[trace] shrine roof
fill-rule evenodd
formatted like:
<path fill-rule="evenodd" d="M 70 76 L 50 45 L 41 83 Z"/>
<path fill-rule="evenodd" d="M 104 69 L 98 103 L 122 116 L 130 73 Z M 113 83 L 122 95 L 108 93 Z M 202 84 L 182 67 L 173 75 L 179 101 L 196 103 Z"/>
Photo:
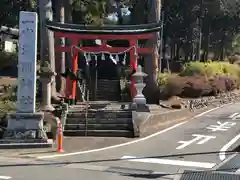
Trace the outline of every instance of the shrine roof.
<path fill-rule="evenodd" d="M 63 24 L 59 22 L 47 21 L 46 24 L 47 28 L 52 31 L 59 32 L 73 33 L 86 34 L 123 34 L 141 34 L 155 32 L 160 31 L 162 24 L 159 22 L 146 24 L 136 25 L 107 25 L 101 26 L 87 25 L 71 24 L 65 23 Z"/>

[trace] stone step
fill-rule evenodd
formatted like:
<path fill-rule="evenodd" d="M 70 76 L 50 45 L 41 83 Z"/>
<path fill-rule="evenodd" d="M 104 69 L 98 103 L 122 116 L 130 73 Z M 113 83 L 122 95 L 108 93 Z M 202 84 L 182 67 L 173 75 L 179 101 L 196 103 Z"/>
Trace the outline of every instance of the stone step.
<path fill-rule="evenodd" d="M 112 101 L 118 101 L 116 100 L 121 101 L 119 100 L 121 99 L 116 96 L 112 97 L 108 96 L 102 96 L 100 97 L 98 96 L 94 98 L 94 96 L 93 96 L 88 99 L 90 100 L 98 100 L 96 101 L 107 100 L 105 99 Z"/>
<path fill-rule="evenodd" d="M 97 84 L 99 85 L 100 84 L 115 84 L 120 83 L 120 80 L 109 80 L 105 79 L 107 80 L 100 79 L 102 80 L 97 80 Z"/>
<path fill-rule="evenodd" d="M 96 92 L 100 92 L 106 90 L 106 92 L 115 92 L 115 91 L 117 88 L 113 86 L 103 86 L 101 87 L 97 87 L 97 88 Z M 91 93 L 95 91 L 93 89 L 88 92 Z"/>
<path fill-rule="evenodd" d="M 132 119 L 130 118 L 118 118 L 113 120 L 101 119 L 92 118 L 88 118 L 87 121 L 90 124 L 98 124 L 96 123 L 101 124 L 122 124 L 120 123 L 125 124 L 132 125 Z M 86 119 L 84 118 L 67 118 L 66 120 L 66 124 L 78 124 L 85 123 Z"/>
<path fill-rule="evenodd" d="M 77 118 L 82 119 L 80 118 L 85 119 L 86 117 L 86 113 L 84 112 L 69 112 L 67 115 L 67 119 L 70 118 Z M 96 117 L 96 113 L 87 113 L 87 118 L 95 118 Z"/>
<path fill-rule="evenodd" d="M 122 123 L 120 124 L 86 124 L 88 125 L 84 124 L 66 124 L 64 128 L 64 131 L 71 130 L 86 130 L 84 129 L 91 130 L 128 130 L 132 131 L 133 129 L 132 125 L 128 124 L 124 124 Z"/>
<path fill-rule="evenodd" d="M 90 88 L 89 97 L 90 100 L 104 100 L 119 101 L 120 99 L 120 97 L 116 94 L 118 91 L 119 86 L 120 84 L 120 80 L 98 80 L 97 85 L 95 97 L 94 99 L 93 88 Z"/>
<path fill-rule="evenodd" d="M 115 112 L 107 111 L 109 112 L 105 111 L 101 111 L 91 112 L 91 111 L 87 113 L 87 117 L 89 118 L 104 119 L 108 120 L 112 119 L 121 118 L 132 118 L 132 112 L 128 111 L 113 111 Z M 79 112 L 75 111 L 77 112 L 70 112 L 67 114 L 67 118 L 85 118 L 86 114 L 86 112 L 82 111 L 83 112 Z"/>
<path fill-rule="evenodd" d="M 109 96 L 109 99 L 111 96 L 111 98 L 119 96 L 118 95 L 115 90 L 115 92 L 110 92 L 103 90 L 105 91 L 97 91 L 96 93 L 96 97 L 104 97 Z M 94 94 L 92 93 L 88 95 L 90 96 L 88 97 L 93 97 Z"/>
<path fill-rule="evenodd" d="M 124 114 L 127 113 L 131 114 L 131 110 L 127 109 L 117 109 L 113 110 L 110 105 L 109 108 L 101 109 L 102 108 L 105 106 L 102 107 L 98 106 L 100 107 L 95 106 L 97 107 L 89 108 L 88 111 L 90 113 L 120 113 Z M 71 108 L 69 112 L 70 113 L 83 112 L 80 108 L 79 111 L 76 111 L 77 107 L 76 109 L 72 109 L 75 111 L 71 111 Z"/>
<path fill-rule="evenodd" d="M 96 92 L 96 94 L 102 94 L 100 93 L 109 94 L 114 94 L 115 93 L 116 95 L 117 89 L 111 86 L 104 88 L 98 88 Z"/>
<path fill-rule="evenodd" d="M 30 139 L 31 140 L 24 140 L 8 139 L 3 139 L 1 140 L 0 141 L 0 149 L 19 149 L 36 148 L 49 148 L 53 147 L 53 143 L 54 144 L 52 139 L 48 139 L 47 142 L 37 142 L 39 141 L 34 142 Z"/>
<path fill-rule="evenodd" d="M 109 90 L 109 88 L 113 88 L 112 87 L 108 87 L 108 89 L 98 89 L 96 92 L 96 95 L 99 96 L 106 96 L 107 95 L 112 96 L 116 96 L 117 94 L 117 90 Z M 89 95 L 90 96 L 94 95 L 94 93 L 92 92 L 90 92 Z"/>
<path fill-rule="evenodd" d="M 64 136 L 86 136 L 84 135 L 90 136 L 105 137 L 133 137 L 133 133 L 132 131 L 124 130 L 87 130 L 87 133 L 85 134 L 85 130 L 66 130 L 68 131 L 64 131 Z"/>
<path fill-rule="evenodd" d="M 106 92 L 98 92 L 96 93 L 96 97 L 100 98 L 105 97 L 109 99 L 111 98 L 111 99 L 115 98 L 115 100 L 118 96 L 119 95 L 114 92 L 109 93 L 105 91 Z M 93 98 L 93 95 L 92 96 Z"/>

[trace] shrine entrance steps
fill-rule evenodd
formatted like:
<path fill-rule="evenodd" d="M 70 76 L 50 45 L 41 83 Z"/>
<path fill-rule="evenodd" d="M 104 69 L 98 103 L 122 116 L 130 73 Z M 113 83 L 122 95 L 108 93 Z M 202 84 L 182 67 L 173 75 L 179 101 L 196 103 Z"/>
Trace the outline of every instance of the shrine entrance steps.
<path fill-rule="evenodd" d="M 96 84 L 97 85 L 93 84 L 92 85 L 89 89 L 90 89 L 89 96 L 89 100 L 92 101 L 102 101 L 106 100 L 111 101 L 119 101 L 121 96 L 120 87 L 120 80 L 113 80 L 103 79 L 99 79 Z"/>
<path fill-rule="evenodd" d="M 89 102 L 88 108 L 86 108 L 86 104 L 75 105 L 70 107 L 65 121 L 64 128 L 64 136 L 89 136 L 110 137 L 134 137 L 134 131 L 132 117 L 132 111 L 129 109 L 127 104 L 120 103 L 106 102 Z"/>

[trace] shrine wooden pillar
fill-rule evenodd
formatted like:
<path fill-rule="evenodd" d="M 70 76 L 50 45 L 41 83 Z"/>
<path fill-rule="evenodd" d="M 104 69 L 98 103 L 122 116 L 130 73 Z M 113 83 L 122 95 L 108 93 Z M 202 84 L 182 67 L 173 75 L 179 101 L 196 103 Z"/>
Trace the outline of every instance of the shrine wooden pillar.
<path fill-rule="evenodd" d="M 72 79 L 69 77 L 67 77 L 66 88 L 67 93 L 66 94 L 66 98 L 69 104 L 71 105 L 76 104 L 76 95 L 77 85 L 77 81 Z M 73 47 L 72 50 L 72 61 L 71 65 L 72 63 L 72 68 L 71 68 L 73 73 L 76 74 L 78 67 L 78 51 L 77 49 Z M 77 47 L 78 45 L 78 39 L 71 39 L 72 43 L 72 45 Z"/>
<path fill-rule="evenodd" d="M 130 47 L 132 47 L 132 49 L 130 51 L 130 67 L 131 73 L 134 68 L 136 71 L 137 67 L 137 63 L 138 65 L 137 59 L 138 55 L 137 57 L 137 41 L 134 39 L 130 39 L 132 40 L 129 40 Z M 131 82 L 130 86 L 131 92 L 131 96 L 133 99 L 136 95 L 135 81 L 134 77 L 131 77 Z"/>
<path fill-rule="evenodd" d="M 78 69 L 78 53 L 79 53 L 77 49 L 75 48 L 73 48 L 73 63 L 72 61 L 73 67 L 73 73 L 76 74 Z M 72 92 L 73 102 L 71 103 L 76 104 L 76 98 L 77 84 L 77 80 L 72 80 Z M 74 39 L 73 41 L 73 45 L 77 47 L 78 47 L 78 41 L 79 43 L 78 39 Z"/>

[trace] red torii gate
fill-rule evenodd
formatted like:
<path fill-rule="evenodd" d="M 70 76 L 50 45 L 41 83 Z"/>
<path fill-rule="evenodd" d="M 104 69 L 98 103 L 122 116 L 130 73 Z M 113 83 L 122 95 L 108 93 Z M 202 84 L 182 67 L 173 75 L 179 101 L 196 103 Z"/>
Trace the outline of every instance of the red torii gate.
<path fill-rule="evenodd" d="M 55 37 L 60 38 L 64 37 L 69 39 L 73 43 L 69 46 L 55 46 L 55 50 L 58 52 L 72 52 L 72 69 L 73 73 L 76 73 L 78 68 L 78 56 L 79 52 L 93 52 L 97 53 L 102 52 L 106 52 L 115 54 L 123 52 L 129 50 L 130 58 L 130 69 L 137 69 L 138 59 L 138 54 L 149 54 L 153 53 L 153 48 L 145 48 L 137 47 L 137 40 L 150 39 L 154 38 L 154 32 L 158 31 L 161 27 L 160 23 L 156 23 L 141 25 L 132 25 L 116 26 L 112 25 L 100 27 L 70 24 L 63 24 L 55 22 L 47 21 L 47 28 L 55 32 Z M 67 86 L 66 99 L 75 102 L 76 98 L 76 88 L 77 84 L 76 80 L 67 79 Z M 102 41 L 102 45 L 96 47 L 86 46 L 76 48 L 81 40 L 95 40 L 98 39 Z M 107 46 L 107 40 L 129 40 L 129 47 L 111 47 Z M 131 93 L 133 99 L 136 94 L 134 80 L 132 77 L 131 82 Z"/>

